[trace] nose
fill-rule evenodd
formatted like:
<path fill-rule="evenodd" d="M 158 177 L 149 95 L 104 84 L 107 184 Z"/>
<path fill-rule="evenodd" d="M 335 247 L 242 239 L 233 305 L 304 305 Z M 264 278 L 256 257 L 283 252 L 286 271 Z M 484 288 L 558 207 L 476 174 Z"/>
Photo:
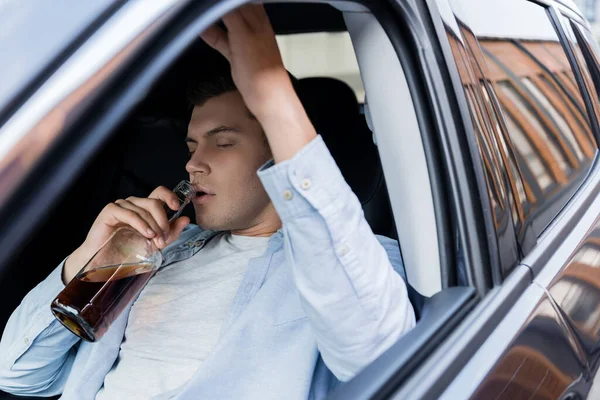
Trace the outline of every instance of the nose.
<path fill-rule="evenodd" d="M 210 166 L 206 163 L 198 150 L 196 150 L 191 156 L 189 160 L 186 164 L 186 171 L 191 175 L 198 174 L 202 175 L 206 175 L 210 174 Z"/>

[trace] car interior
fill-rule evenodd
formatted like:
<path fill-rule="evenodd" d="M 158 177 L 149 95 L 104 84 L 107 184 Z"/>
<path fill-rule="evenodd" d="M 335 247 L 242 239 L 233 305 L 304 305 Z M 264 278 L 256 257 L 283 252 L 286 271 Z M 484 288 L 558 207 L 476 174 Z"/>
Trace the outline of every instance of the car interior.
<path fill-rule="evenodd" d="M 344 177 L 361 202 L 366 219 L 375 233 L 399 240 L 408 278 L 409 295 L 418 319 L 423 319 L 429 305 L 431 322 L 427 329 L 440 331 L 444 313 L 457 313 L 449 304 L 460 305 L 473 296 L 472 290 L 460 293 L 461 301 L 454 297 L 432 297 L 444 287 L 440 274 L 436 224 L 426 159 L 404 72 L 388 37 L 373 15 L 367 12 L 354 12 L 365 7 L 352 3 L 340 2 L 335 5 L 306 3 L 299 4 L 273 3 L 266 6 L 277 36 L 319 32 L 348 32 L 352 39 L 368 101 L 361 103 L 353 89 L 346 82 L 331 76 L 300 77 L 294 84 L 312 122 L 330 150 Z M 187 150 L 184 140 L 190 113 L 185 94 L 187 81 L 196 74 L 210 73 L 212 67 L 224 60 L 198 38 L 162 75 L 149 91 L 86 165 L 16 253 L 0 276 L 0 329 L 4 328 L 9 316 L 29 290 L 42 280 L 71 252 L 82 242 L 96 216 L 107 203 L 130 196 L 146 197 L 157 185 L 172 186 L 189 176 L 184 167 L 187 160 Z M 382 81 L 382 71 L 391 75 Z M 186 215 L 193 216 L 190 206 Z M 416 330 L 413 339 L 420 334 Z"/>

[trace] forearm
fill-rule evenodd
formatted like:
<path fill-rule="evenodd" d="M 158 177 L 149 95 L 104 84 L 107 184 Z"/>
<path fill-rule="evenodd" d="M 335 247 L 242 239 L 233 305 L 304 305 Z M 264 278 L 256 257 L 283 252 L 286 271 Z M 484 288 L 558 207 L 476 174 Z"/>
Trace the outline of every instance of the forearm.
<path fill-rule="evenodd" d="M 284 82 L 273 82 L 271 90 L 267 100 L 262 101 L 260 105 L 255 107 L 258 120 L 263 128 L 272 152 L 273 158 L 276 164 L 291 159 L 296 153 L 316 137 L 316 132 L 292 86 L 287 75 L 279 79 Z"/>
<path fill-rule="evenodd" d="M 53 299 L 64 287 L 61 278 L 63 263 L 61 263 L 46 279 L 30 291 L 10 317 L 0 340 L 0 389 L 17 394 L 28 394 L 49 395 L 60 393 L 60 388 L 67 376 L 75 353 L 74 346 L 79 339 L 60 324 L 53 316 L 50 310 L 50 304 Z"/>

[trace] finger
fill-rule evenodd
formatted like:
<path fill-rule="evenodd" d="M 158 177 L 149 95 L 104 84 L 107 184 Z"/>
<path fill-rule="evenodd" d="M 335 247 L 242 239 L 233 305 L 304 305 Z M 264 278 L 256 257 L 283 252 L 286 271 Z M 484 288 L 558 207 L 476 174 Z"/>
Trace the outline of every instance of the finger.
<path fill-rule="evenodd" d="M 154 238 L 157 245 L 162 248 L 165 244 L 164 235 L 163 231 L 159 225 L 155 220 L 152 215 L 149 211 L 134 204 L 126 200 L 117 200 L 116 203 L 118 206 L 135 213 L 142 219 L 146 222 L 146 224 L 159 236 Z"/>
<path fill-rule="evenodd" d="M 181 217 L 177 219 L 176 219 L 172 224 L 169 236 L 167 240 L 167 244 L 171 243 L 179 238 L 182 232 L 190 223 L 190 219 L 187 217 Z"/>
<path fill-rule="evenodd" d="M 264 22 L 264 18 L 261 14 L 261 12 L 266 15 L 265 11 L 263 6 L 259 4 L 246 4 L 238 9 L 241 16 L 246 23 L 249 28 L 254 31 L 259 29 Z"/>
<path fill-rule="evenodd" d="M 211 47 L 216 50 L 221 54 L 229 61 L 231 61 L 230 58 L 231 53 L 227 33 L 219 27 L 215 25 L 213 25 L 208 28 L 200 35 L 203 40 Z"/>
<path fill-rule="evenodd" d="M 249 28 L 247 23 L 242 16 L 238 8 L 223 17 L 222 19 L 229 33 L 239 34 L 243 34 L 248 32 Z"/>
<path fill-rule="evenodd" d="M 165 208 L 165 204 L 162 200 L 158 199 L 150 198 L 140 198 L 133 197 L 126 199 L 130 202 L 139 207 L 148 211 L 159 226 L 162 231 L 165 241 L 168 236 L 170 228 L 167 213 Z"/>
<path fill-rule="evenodd" d="M 105 223 L 109 226 L 114 227 L 121 225 L 129 225 L 145 237 L 151 239 L 157 236 L 157 233 L 151 228 L 149 224 L 136 213 L 120 206 L 115 203 L 111 203 L 104 209 L 108 216 Z"/>
<path fill-rule="evenodd" d="M 168 205 L 170 209 L 175 210 L 179 210 L 179 200 L 176 194 L 171 190 L 163 186 L 158 186 L 148 197 L 148 198 L 160 200 Z"/>
<path fill-rule="evenodd" d="M 263 4 L 251 4 L 251 11 L 256 24 L 255 30 L 257 31 L 272 32 L 275 36 L 271 22 L 265 9 Z"/>

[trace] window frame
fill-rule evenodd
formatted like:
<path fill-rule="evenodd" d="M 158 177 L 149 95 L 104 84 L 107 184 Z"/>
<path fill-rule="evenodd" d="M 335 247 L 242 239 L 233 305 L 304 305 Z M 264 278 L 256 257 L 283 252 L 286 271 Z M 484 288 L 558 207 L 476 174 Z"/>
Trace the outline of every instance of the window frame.
<path fill-rule="evenodd" d="M 586 85 L 577 57 L 573 51 L 570 40 L 564 31 L 563 22 L 567 23 L 571 20 L 576 20 L 581 21 L 580 17 L 569 9 L 562 5 L 553 4 L 548 7 L 548 12 L 555 29 L 559 35 L 560 41 L 569 61 L 572 72 L 573 71 L 578 88 L 583 98 L 590 124 L 596 140 L 596 147 L 598 148 L 600 141 L 600 122 L 597 117 L 596 107 L 594 106 Z"/>
<path fill-rule="evenodd" d="M 82 170 L 89 158 L 99 150 L 138 99 L 131 96 L 119 96 L 126 90 L 119 86 L 119 77 L 135 69 L 130 67 L 148 50 L 146 46 L 165 26 L 174 11 L 186 4 L 182 1 L 170 0 L 155 8 L 140 9 L 134 4 L 123 5 L 44 82 L 23 104 L 0 129 L 0 156 L 29 161 L 9 171 L 7 184 L 14 184 L 14 188 L 9 186 L 0 198 L 0 219 L 3 223 L 0 233 L 0 247 L 11 250 L 0 254 L 0 274 L 28 236 L 54 205 L 69 185 Z M 148 66 L 146 75 L 140 76 L 134 90 L 149 90 L 150 82 L 145 76 L 157 75 L 161 72 Z M 32 186 L 43 196 L 29 196 Z M 164 56 L 157 59 L 158 63 L 165 64 L 169 58 Z M 110 101 L 119 101 L 121 106 L 113 105 Z M 92 110 L 91 103 L 101 106 Z"/>
<path fill-rule="evenodd" d="M 560 218 L 561 212 L 573 197 L 591 170 L 595 153 L 588 147 L 597 148 L 590 135 L 597 136 L 598 124 L 592 112 L 591 101 L 576 61 L 570 47 L 570 43 L 560 25 L 556 23 L 556 5 L 550 2 L 528 1 L 532 6 L 539 7 L 539 17 L 544 17 L 548 29 L 553 29 L 553 35 L 557 44 L 553 50 L 562 52 L 567 61 L 562 62 L 566 70 L 570 67 L 569 76 L 560 77 L 567 80 L 575 94 L 579 92 L 578 99 L 569 95 L 569 101 L 575 101 L 564 110 L 570 111 L 567 118 L 564 111 L 557 110 L 555 103 L 558 99 L 547 97 L 549 87 L 534 87 L 548 100 L 554 111 L 558 113 L 569 128 L 568 132 L 561 131 L 541 100 L 532 94 L 528 97 L 520 94 L 530 92 L 521 76 L 511 72 L 504 64 L 506 60 L 496 60 L 494 47 L 486 48 L 479 38 L 475 38 L 477 46 L 489 57 L 496 61 L 497 66 L 510 78 L 508 82 L 515 93 L 520 95 L 523 104 L 528 105 L 529 112 L 543 128 L 538 139 L 544 146 L 547 140 L 552 140 L 554 150 L 559 152 L 560 158 L 564 163 L 564 168 L 558 169 L 558 164 L 550 162 L 556 157 L 551 152 L 548 160 L 542 159 L 544 168 L 554 167 L 550 175 L 554 177 L 551 186 L 543 190 L 539 188 L 536 202 L 527 201 L 523 208 L 528 210 L 523 221 L 526 226 L 525 230 L 519 228 L 517 234 L 521 249 L 521 258 L 525 257 L 536 245 L 546 230 L 556 219 Z M 529 51 L 526 43 L 516 42 L 511 50 L 529 58 L 532 67 L 545 69 L 541 61 Z M 518 123 L 514 114 L 506 115 L 504 110 L 497 115 L 506 123 L 505 118 L 511 118 L 512 123 Z M 448 63 L 471 62 L 469 58 L 455 59 L 453 54 L 448 59 Z M 495 88 L 492 92 L 499 102 L 501 96 L 508 95 Z M 530 170 L 526 168 L 522 172 L 523 183 L 527 185 L 526 173 Z M 515 195 L 512 200 L 514 206 L 518 208 L 519 198 Z M 515 156 L 523 164 L 523 159 L 518 152 L 514 152 Z M 516 149 L 509 135 L 508 139 L 512 149 Z M 497 277 L 496 267 L 492 265 L 492 272 Z M 470 34 L 464 41 L 469 45 Z M 587 151 L 582 153 L 584 143 Z M 510 170 L 509 165 L 504 165 L 505 169 Z M 584 158 L 580 160 L 580 154 L 584 154 Z"/>
<path fill-rule="evenodd" d="M 587 35 L 592 35 L 591 31 L 586 27 L 585 27 L 579 22 L 573 19 L 566 14 L 563 15 L 569 21 L 578 41 L 580 41 L 579 38 L 587 45 L 581 46 L 584 57 L 586 57 L 586 65 L 590 72 L 593 83 L 595 86 L 597 91 L 600 91 L 600 55 L 597 57 L 589 53 L 600 53 L 600 46 L 594 41 L 590 43 Z M 590 64 L 595 67 L 591 69 Z"/>
<path fill-rule="evenodd" d="M 600 171 L 599 152 L 597 151 L 577 188 L 563 205 L 555 216 L 537 238 L 537 242 L 528 254 L 521 261 L 530 268 L 533 277 L 537 277 L 541 274 L 548 275 L 558 266 L 546 265 L 560 244 L 562 238 L 574 229 L 583 217 L 588 206 L 593 202 L 595 195 L 600 189 L 600 182 L 598 178 Z M 559 40 L 567 57 L 579 91 L 585 104 L 588 118 L 594 118 L 593 112 L 590 111 L 591 101 L 588 94 L 575 56 L 561 24 L 560 15 L 563 14 L 579 22 L 584 21 L 578 14 L 566 5 L 549 0 L 527 0 L 530 2 L 546 8 L 555 30 L 559 36 Z M 600 127 L 594 119 L 590 119 L 590 125 L 598 144 L 598 133 Z"/>

